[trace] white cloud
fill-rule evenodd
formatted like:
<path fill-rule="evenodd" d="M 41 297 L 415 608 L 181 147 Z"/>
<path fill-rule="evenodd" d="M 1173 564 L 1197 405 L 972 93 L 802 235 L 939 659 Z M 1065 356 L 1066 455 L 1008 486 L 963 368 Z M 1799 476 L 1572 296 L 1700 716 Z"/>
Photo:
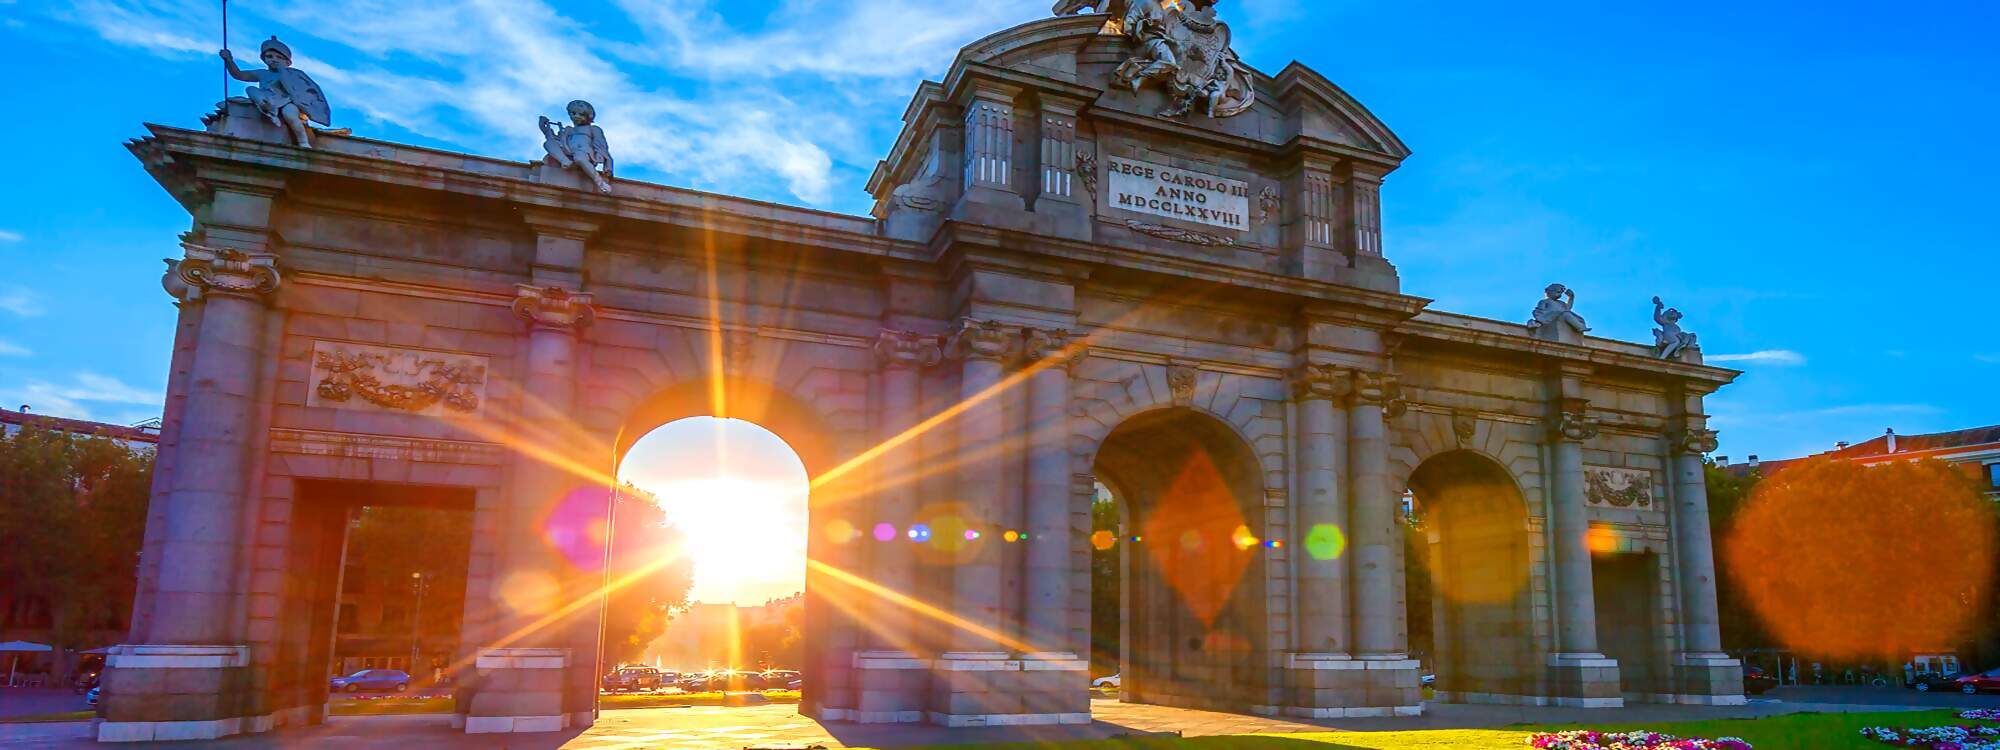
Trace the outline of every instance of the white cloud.
<path fill-rule="evenodd" d="M 1779 349 L 1757 351 L 1745 354 L 1725 354 L 1705 357 L 1704 361 L 1713 363 L 1736 362 L 1759 363 L 1780 366 L 1795 366 L 1807 364 L 1807 358 L 1801 353 L 1790 350 Z"/>
<path fill-rule="evenodd" d="M 785 193 L 815 206 L 860 196 L 835 196 L 836 171 L 865 172 L 878 156 L 868 144 L 868 127 L 894 122 L 920 76 L 941 76 L 958 48 L 988 33 L 1047 14 L 1044 3 L 938 3 L 927 0 L 786 0 L 753 30 L 708 2 L 675 3 L 617 0 L 610 18 L 568 17 L 544 0 L 442 0 L 417 4 L 388 0 L 353 0 L 341 3 L 262 4 L 231 8 L 240 45 L 276 32 L 293 43 L 299 65 L 327 86 L 339 124 L 387 123 L 479 153 L 527 159 L 540 154 L 536 115 L 556 115 L 570 98 L 595 103 L 619 164 L 672 184 L 737 193 Z M 189 36 L 187 30 L 216 28 L 216 5 L 209 0 L 81 0 L 61 18 L 91 29 L 108 41 L 171 57 L 210 56 L 215 42 Z"/>
<path fill-rule="evenodd" d="M 32 356 L 32 351 L 24 347 L 5 340 L 0 340 L 0 356 L 8 356 L 21 357 Z"/>
<path fill-rule="evenodd" d="M 0 243 L 13 243 L 22 241 L 24 237 L 21 233 L 13 231 L 4 230 L 0 230 Z"/>
<path fill-rule="evenodd" d="M 22 288 L 14 287 L 10 288 L 0 288 L 0 312 L 6 312 L 21 317 L 37 317 L 44 312 L 39 298 L 32 293 Z"/>
<path fill-rule="evenodd" d="M 96 419 L 102 416 L 95 410 L 100 407 L 145 406 L 156 407 L 144 413 L 156 415 L 156 409 L 165 401 L 163 393 L 136 388 L 112 377 L 87 372 L 78 374 L 71 383 L 54 383 L 46 381 L 35 381 L 12 387 L 0 386 L 0 404 L 7 408 L 16 408 L 20 405 L 29 405 L 34 412 L 47 415 L 84 419 Z M 131 409 L 121 409 L 119 415 L 128 416 L 138 412 Z"/>
<path fill-rule="evenodd" d="M 1984 353 L 1974 355 L 1973 359 L 1978 362 L 1985 364 L 2000 364 L 2000 353 Z"/>

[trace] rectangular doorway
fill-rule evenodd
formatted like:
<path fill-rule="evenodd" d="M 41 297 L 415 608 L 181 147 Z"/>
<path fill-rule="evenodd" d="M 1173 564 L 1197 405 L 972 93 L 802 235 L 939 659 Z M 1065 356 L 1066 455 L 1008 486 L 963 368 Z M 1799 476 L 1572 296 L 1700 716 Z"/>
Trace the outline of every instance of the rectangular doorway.
<path fill-rule="evenodd" d="M 1662 665 L 1659 623 L 1662 609 L 1659 594 L 1659 556 L 1653 553 L 1597 555 L 1593 561 L 1593 584 L 1597 617 L 1597 630 L 1600 647 L 1606 655 L 1617 660 L 1623 689 L 1628 701 L 1650 701 L 1652 696 L 1670 693 L 1670 677 Z"/>

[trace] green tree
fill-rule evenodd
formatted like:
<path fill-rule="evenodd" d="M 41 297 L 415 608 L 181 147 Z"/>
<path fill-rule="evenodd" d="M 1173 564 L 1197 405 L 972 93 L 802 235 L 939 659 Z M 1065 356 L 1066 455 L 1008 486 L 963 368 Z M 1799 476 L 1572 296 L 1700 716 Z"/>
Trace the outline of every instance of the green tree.
<path fill-rule="evenodd" d="M 1773 648 L 1777 645 L 1757 617 L 1746 594 L 1742 577 L 1728 564 L 1727 547 L 1740 512 L 1763 476 L 1758 470 L 1736 474 L 1726 471 L 1711 462 L 1704 468 L 1709 502 L 1711 534 L 1718 566 L 1718 614 L 1725 648 L 1732 650 Z"/>
<path fill-rule="evenodd" d="M 10 436 L 0 436 L 0 536 L 9 540 L 0 546 L 0 580 L 5 580 L 16 597 L 36 597 L 50 604 L 52 645 L 69 651 L 110 645 L 90 640 L 93 633 L 122 630 L 128 621 L 142 543 L 154 456 L 151 448 L 133 449 L 111 439 L 45 429 L 30 425 Z M 58 679 L 66 679 L 74 661 L 66 650 L 58 657 Z"/>
<path fill-rule="evenodd" d="M 628 484 L 616 492 L 608 578 L 615 584 L 606 606 L 604 629 L 604 658 L 607 665 L 626 663 L 639 658 L 649 644 L 665 633 L 674 613 L 685 607 L 693 579 L 693 565 L 685 553 L 682 531 L 668 523 L 655 495 Z"/>

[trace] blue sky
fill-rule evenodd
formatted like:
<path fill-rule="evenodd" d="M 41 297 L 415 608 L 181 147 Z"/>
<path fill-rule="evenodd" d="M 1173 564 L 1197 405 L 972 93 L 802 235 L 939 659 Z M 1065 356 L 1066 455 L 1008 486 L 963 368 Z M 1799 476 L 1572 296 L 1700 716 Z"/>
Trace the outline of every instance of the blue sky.
<path fill-rule="evenodd" d="M 1299 58 L 1369 105 L 1417 152 L 1385 187 L 1386 246 L 1410 293 L 1432 298 L 1440 310 L 1521 320 L 1548 281 L 1569 283 L 1598 334 L 1647 340 L 1652 294 L 1682 309 L 1712 360 L 1733 356 L 1747 375 L 1709 405 L 1728 455 L 1790 456 L 1896 429 L 1910 433 L 2000 422 L 2000 343 L 1991 316 L 2000 230 L 1993 133 L 2000 118 L 2000 4 L 1789 2 L 1666 5 L 1226 0 L 1242 57 L 1266 72 Z M 522 159 L 536 154 L 535 118 L 580 95 L 597 104 L 624 176 L 854 213 L 867 208 L 860 184 L 894 137 L 902 108 L 919 79 L 941 75 L 957 47 L 989 32 L 1047 14 L 1048 1 L 712 1 L 362 0 L 305 2 L 233 1 L 230 33 L 238 51 L 279 33 L 331 96 L 338 122 L 364 135 Z M 148 121 L 193 127 L 221 93 L 215 0 L 0 1 L 0 61 L 8 75 L 0 141 L 14 144 L 13 177 L 0 187 L 0 404 L 123 422 L 158 414 L 173 313 L 157 277 L 188 219 L 121 146 Z"/>

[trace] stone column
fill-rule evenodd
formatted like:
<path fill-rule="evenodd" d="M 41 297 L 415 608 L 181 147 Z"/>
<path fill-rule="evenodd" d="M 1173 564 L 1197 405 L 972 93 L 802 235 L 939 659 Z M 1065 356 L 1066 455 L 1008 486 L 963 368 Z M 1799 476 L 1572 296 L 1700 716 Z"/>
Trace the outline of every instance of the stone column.
<path fill-rule="evenodd" d="M 855 721 L 868 724 L 921 722 L 924 717 L 929 660 L 919 658 L 912 610 L 885 598 L 877 602 L 869 629 L 875 648 L 855 654 L 854 665 L 860 682 Z M 916 557 L 907 531 L 917 520 L 919 493 L 918 441 L 912 440 L 883 453 L 877 460 L 878 484 L 873 522 L 886 525 L 894 533 L 887 539 L 874 542 L 870 578 L 888 591 L 918 600 Z M 874 349 L 881 367 L 881 441 L 893 440 L 919 423 L 921 369 L 938 364 L 941 357 L 937 337 L 893 329 L 880 334 Z"/>
<path fill-rule="evenodd" d="M 1026 585 L 1023 612 L 1023 639 L 1036 650 L 1022 655 L 1023 713 L 1043 717 L 1043 723 L 1061 723 L 1063 717 L 1088 716 L 1090 709 L 1088 660 L 1068 650 L 1073 584 L 1072 554 L 1077 540 L 1071 533 L 1070 518 L 1074 493 L 1070 450 L 1070 370 L 1076 356 L 1069 333 L 1063 330 L 1034 329 L 1027 332 L 1023 354 L 1031 369 L 1028 379 L 1028 405 Z"/>
<path fill-rule="evenodd" d="M 1353 403 L 1348 416 L 1348 441 L 1351 509 L 1350 550 L 1353 591 L 1353 648 L 1360 670 L 1346 678 L 1348 698 L 1339 716 L 1420 715 L 1422 706 L 1417 679 L 1419 664 L 1404 652 L 1397 589 L 1402 572 L 1398 562 L 1403 540 L 1399 515 L 1401 493 L 1390 483 L 1387 420 L 1400 407 L 1400 388 L 1394 375 L 1362 372 L 1354 374 Z"/>
<path fill-rule="evenodd" d="M 1400 574 L 1395 565 L 1395 545 L 1400 543 L 1396 515 L 1399 495 L 1389 486 L 1388 469 L 1389 451 L 1385 411 L 1394 399 L 1397 386 L 1393 376 L 1370 373 L 1357 373 L 1349 425 L 1352 536 L 1350 548 L 1353 562 L 1355 619 L 1354 647 L 1357 657 L 1379 659 L 1402 659 L 1397 650 L 1394 576 Z"/>
<path fill-rule="evenodd" d="M 1345 548 L 1348 534 L 1348 502 L 1340 481 L 1348 472 L 1347 410 L 1342 403 L 1352 391 L 1351 374 L 1329 365 L 1305 365 L 1294 376 L 1294 392 L 1298 407 L 1298 468 L 1297 519 L 1293 548 L 1298 564 L 1299 612 L 1297 647 L 1301 653 L 1344 659 L 1350 656 L 1348 612 L 1349 583 Z"/>
<path fill-rule="evenodd" d="M 1286 714 L 1316 718 L 1339 718 L 1352 703 L 1366 664 L 1351 660 L 1347 544 L 1350 529 L 1347 492 L 1341 480 L 1348 475 L 1348 410 L 1344 403 L 1352 391 L 1352 374 L 1333 365 L 1307 364 L 1294 373 L 1292 384 L 1297 411 L 1297 465 L 1296 521 L 1291 543 L 1297 566 L 1297 651 L 1288 657 L 1289 693 Z"/>
<path fill-rule="evenodd" d="M 1590 527 L 1586 503 L 1583 443 L 1597 436 L 1599 425 L 1584 412 L 1584 402 L 1568 398 L 1550 428 L 1552 502 L 1549 514 L 1552 534 L 1552 558 L 1556 580 L 1557 652 L 1549 657 L 1557 704 L 1584 707 L 1622 707 L 1622 689 L 1615 660 L 1599 652 L 1594 601 L 1592 558 L 1588 540 Z"/>
<path fill-rule="evenodd" d="M 499 641 L 479 651 L 474 665 L 479 677 L 463 724 L 467 733 L 551 732 L 592 721 L 595 693 L 596 633 L 582 633 L 596 618 L 560 611 L 575 596 L 586 596 L 580 581 L 566 580 L 564 564 L 542 538 L 536 520 L 574 487 L 582 486 L 566 470 L 525 449 L 515 465 L 501 531 L 507 537 L 498 560 L 495 583 L 500 596 Z M 595 318 L 592 296 L 561 287 L 519 284 L 512 311 L 529 326 L 515 439 L 542 450 L 565 452 L 560 428 L 547 428 L 573 412 L 578 336 Z M 588 695 L 579 695 L 582 677 L 590 678 Z M 582 606 L 594 614 L 594 604 Z"/>
<path fill-rule="evenodd" d="M 262 728 L 246 725 L 241 693 L 249 657 L 249 646 L 232 642 L 238 566 L 245 533 L 241 521 L 248 498 L 252 451 L 262 445 L 254 431 L 268 301 L 282 281 L 273 254 L 256 250 L 186 243 L 184 259 L 170 262 L 162 286 L 185 305 L 200 305 L 172 475 L 152 502 L 164 505 L 157 544 L 157 574 L 145 644 L 119 645 L 107 659 L 105 718 L 96 729 L 99 741 L 211 739 Z"/>
<path fill-rule="evenodd" d="M 1019 714 L 1022 708 L 1018 691 L 1019 660 L 1010 658 L 1008 646 L 996 639 L 1009 630 L 1003 612 L 1000 526 L 1005 466 L 998 458 L 1005 452 L 1006 426 L 998 388 L 1004 379 L 1006 363 L 1018 352 L 1019 330 L 994 321 L 962 320 L 949 340 L 948 354 L 960 362 L 960 403 L 964 408 L 957 418 L 957 488 L 963 528 L 936 526 L 932 543 L 942 550 L 957 550 L 950 611 L 964 622 L 949 631 L 947 650 L 934 662 L 929 721 L 950 726 L 984 725 L 990 716 Z"/>
<path fill-rule="evenodd" d="M 1717 587 L 1703 455 L 1717 448 L 1716 432 L 1691 425 L 1679 433 L 1669 436 L 1673 465 L 1673 534 L 1676 545 L 1676 579 L 1679 585 L 1683 648 L 1676 665 L 1681 691 L 1679 702 L 1712 705 L 1740 705 L 1747 702 L 1742 692 L 1742 663 L 1724 654 L 1720 635 Z"/>

